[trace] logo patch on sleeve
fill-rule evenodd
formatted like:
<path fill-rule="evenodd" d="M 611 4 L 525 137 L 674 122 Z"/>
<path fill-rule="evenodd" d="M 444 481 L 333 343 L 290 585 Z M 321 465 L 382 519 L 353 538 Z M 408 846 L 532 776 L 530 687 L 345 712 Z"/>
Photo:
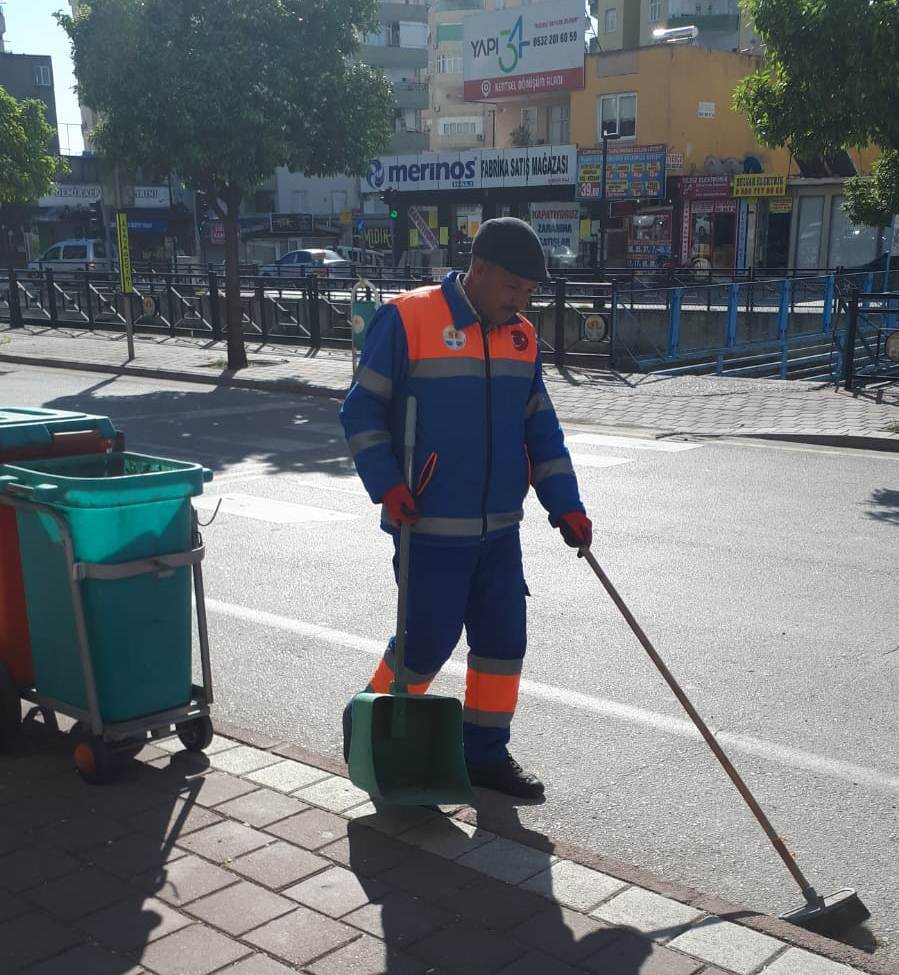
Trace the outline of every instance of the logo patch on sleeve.
<path fill-rule="evenodd" d="M 517 352 L 524 352 L 528 349 L 529 343 L 529 338 L 524 332 L 519 329 L 513 329 L 511 333 L 512 342 Z"/>

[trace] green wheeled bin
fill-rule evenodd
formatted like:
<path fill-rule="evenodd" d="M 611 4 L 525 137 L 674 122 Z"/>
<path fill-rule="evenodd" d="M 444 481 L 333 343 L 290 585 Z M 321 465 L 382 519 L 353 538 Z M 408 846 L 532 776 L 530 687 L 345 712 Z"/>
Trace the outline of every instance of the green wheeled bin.
<path fill-rule="evenodd" d="M 185 744 L 205 747 L 211 734 L 206 708 L 194 708 L 197 688 L 192 685 L 191 575 L 202 557 L 190 498 L 200 494 L 212 474 L 200 465 L 124 452 L 6 464 L 0 467 L 0 490 L 15 503 L 32 648 L 36 700 L 60 711 L 86 720 L 94 735 L 93 755 L 75 753 L 79 769 L 90 780 L 101 751 L 100 741 L 133 740 L 140 733 L 189 717 L 194 729 L 181 737 Z M 205 615 L 201 627 L 201 639 L 205 639 Z M 204 679 L 208 662 L 204 652 Z"/>

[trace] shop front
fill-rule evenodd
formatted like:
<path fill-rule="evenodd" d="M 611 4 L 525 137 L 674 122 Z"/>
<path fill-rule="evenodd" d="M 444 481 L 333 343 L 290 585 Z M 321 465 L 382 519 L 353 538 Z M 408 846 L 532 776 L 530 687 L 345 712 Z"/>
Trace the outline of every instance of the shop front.
<path fill-rule="evenodd" d="M 678 261 L 681 266 L 701 271 L 718 271 L 731 273 L 746 266 L 746 243 L 748 208 L 732 195 L 732 176 L 704 176 L 699 177 L 682 177 L 679 182 L 681 209 L 680 245 Z"/>

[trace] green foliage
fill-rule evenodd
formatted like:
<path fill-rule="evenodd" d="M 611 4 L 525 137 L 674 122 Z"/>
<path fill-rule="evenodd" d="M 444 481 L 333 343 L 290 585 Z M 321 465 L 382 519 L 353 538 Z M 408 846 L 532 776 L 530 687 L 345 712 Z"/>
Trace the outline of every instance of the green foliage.
<path fill-rule="evenodd" d="M 526 147 L 532 145 L 533 137 L 531 131 L 527 124 L 523 122 L 510 133 L 511 144 L 515 147 Z"/>
<path fill-rule="evenodd" d="M 885 150 L 881 158 L 873 163 L 871 177 L 856 177 L 847 181 L 844 188 L 846 197 L 845 210 L 852 223 L 886 227 L 890 225 L 894 214 L 899 214 L 899 150 Z"/>
<path fill-rule="evenodd" d="M 743 6 L 766 45 L 765 66 L 739 84 L 734 101 L 736 109 L 745 113 L 759 139 L 767 146 L 787 145 L 797 157 L 825 155 L 836 149 L 873 144 L 886 149 L 899 147 L 899 0 L 743 0 Z"/>
<path fill-rule="evenodd" d="M 32 99 L 17 101 L 0 86 L 0 204 L 25 204 L 33 202 L 50 191 L 54 179 L 68 170 L 65 163 L 60 157 L 50 153 L 49 146 L 55 134 L 45 118 L 45 106 L 41 101 Z"/>
<path fill-rule="evenodd" d="M 313 175 L 360 174 L 389 141 L 392 103 L 390 84 L 380 71 L 352 61 L 362 33 L 376 29 L 378 0 L 90 0 L 75 17 L 58 16 L 72 41 L 78 89 L 83 101 L 99 112 L 102 120 L 95 137 L 98 149 L 114 161 L 160 175 L 176 170 L 191 187 L 210 191 L 230 188 L 244 193 L 269 177 L 278 166 Z"/>

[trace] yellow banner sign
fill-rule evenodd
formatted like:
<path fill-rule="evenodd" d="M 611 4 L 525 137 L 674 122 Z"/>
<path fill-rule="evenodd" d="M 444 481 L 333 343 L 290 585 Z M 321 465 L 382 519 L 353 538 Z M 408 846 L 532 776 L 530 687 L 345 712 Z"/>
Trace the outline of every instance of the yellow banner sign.
<path fill-rule="evenodd" d="M 786 195 L 786 175 L 758 174 L 734 174 L 732 193 L 734 197 L 750 198 L 767 197 L 781 197 Z"/>
<path fill-rule="evenodd" d="M 769 199 L 769 213 L 786 213 L 791 211 L 793 206 L 793 201 L 791 197 L 777 197 Z"/>
<path fill-rule="evenodd" d="M 122 294 L 129 294 L 133 293 L 132 276 L 132 267 L 128 234 L 127 214 L 120 210 L 116 215 L 116 231 L 119 266 L 120 288 Z"/>

